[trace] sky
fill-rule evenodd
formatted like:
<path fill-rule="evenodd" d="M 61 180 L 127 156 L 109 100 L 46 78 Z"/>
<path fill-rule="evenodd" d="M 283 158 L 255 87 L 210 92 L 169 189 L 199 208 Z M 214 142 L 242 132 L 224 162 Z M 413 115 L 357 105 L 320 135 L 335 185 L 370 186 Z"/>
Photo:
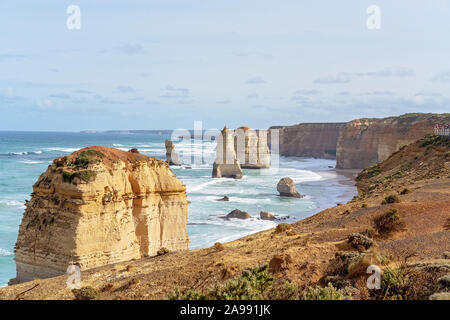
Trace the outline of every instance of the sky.
<path fill-rule="evenodd" d="M 193 128 L 195 120 L 203 121 L 203 129 L 245 126 L 257 128 L 306 122 L 341 122 L 363 117 L 384 117 L 413 112 L 450 112 L 450 0 L 339 0 L 141 0 L 100 0 L 42 1 L 0 0 L 0 130 L 60 131 Z M 66 11 L 71 4 L 80 8 L 80 29 L 69 29 L 66 22 L 72 15 Z M 367 20 L 373 16 L 366 9 L 372 5 L 378 5 L 380 29 L 368 29 Z"/>

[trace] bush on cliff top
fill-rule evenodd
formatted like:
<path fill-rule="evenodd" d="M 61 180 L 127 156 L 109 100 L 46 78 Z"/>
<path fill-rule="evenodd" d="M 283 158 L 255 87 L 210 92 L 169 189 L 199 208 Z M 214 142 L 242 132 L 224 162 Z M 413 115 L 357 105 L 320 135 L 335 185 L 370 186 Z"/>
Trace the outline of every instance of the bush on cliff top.
<path fill-rule="evenodd" d="M 334 288 L 334 287 L 330 282 L 327 287 L 321 288 L 323 287 L 314 287 L 316 288 L 310 287 L 306 288 L 301 299 L 304 300 L 352 300 L 352 296 L 347 290 L 343 289 L 342 290 Z"/>
<path fill-rule="evenodd" d="M 375 228 L 380 235 L 388 235 L 394 232 L 404 230 L 405 225 L 402 219 L 398 213 L 397 209 L 392 209 L 373 218 L 373 223 L 374 221 Z"/>
<path fill-rule="evenodd" d="M 98 290 L 90 286 L 86 286 L 79 289 L 73 289 L 72 292 L 74 295 L 76 300 L 93 300 L 98 298 L 99 294 Z"/>
<path fill-rule="evenodd" d="M 102 158 L 105 156 L 102 152 L 94 150 L 85 150 L 87 151 L 82 151 L 79 155 L 75 160 L 73 164 L 78 168 L 87 168 L 90 163 L 99 162 L 98 158 Z"/>
<path fill-rule="evenodd" d="M 217 284 L 209 288 L 207 293 L 198 292 L 190 289 L 183 292 L 177 289 L 171 294 L 167 295 L 167 299 L 172 300 L 249 300 L 264 299 L 265 295 L 271 287 L 276 277 L 268 271 L 268 265 L 264 265 L 243 271 L 241 275 L 232 278 L 221 284 Z"/>

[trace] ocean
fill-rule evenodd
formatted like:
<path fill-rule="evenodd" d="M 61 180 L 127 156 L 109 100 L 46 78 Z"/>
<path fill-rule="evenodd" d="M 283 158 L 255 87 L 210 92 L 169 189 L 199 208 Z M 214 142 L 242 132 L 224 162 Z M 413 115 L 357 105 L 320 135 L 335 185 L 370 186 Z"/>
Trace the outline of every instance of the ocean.
<path fill-rule="evenodd" d="M 216 143 L 212 141 L 184 141 L 175 143 L 177 151 L 203 157 L 205 163 L 189 164 L 179 167 L 172 167 L 173 172 L 186 184 L 189 202 L 188 232 L 191 242 L 190 249 L 212 246 L 216 242 L 227 242 L 246 235 L 274 227 L 279 222 L 259 220 L 260 210 L 268 211 L 286 219 L 284 222 L 292 222 L 302 219 L 339 202 L 348 202 L 357 192 L 349 178 L 338 174 L 331 167 L 335 166 L 335 160 L 280 157 L 279 169 L 251 170 L 243 170 L 243 179 L 239 180 L 211 178 Z M 8 280 L 15 277 L 15 264 L 13 258 L 14 247 L 20 222 L 25 208 L 25 200 L 29 199 L 33 184 L 55 158 L 87 146 L 100 145 L 126 150 L 137 147 L 141 153 L 165 160 L 165 139 L 171 139 L 168 133 L 135 133 L 131 134 L 115 133 L 21 132 L 0 132 L 0 287 L 6 285 Z M 300 198 L 284 198 L 277 196 L 276 185 L 282 177 L 290 177 L 295 181 L 298 191 L 306 197 Z M 229 221 L 220 218 L 236 208 L 248 212 L 253 218 L 246 220 L 233 219 Z M 226 196 L 230 198 L 230 202 L 219 202 L 215 200 Z"/>

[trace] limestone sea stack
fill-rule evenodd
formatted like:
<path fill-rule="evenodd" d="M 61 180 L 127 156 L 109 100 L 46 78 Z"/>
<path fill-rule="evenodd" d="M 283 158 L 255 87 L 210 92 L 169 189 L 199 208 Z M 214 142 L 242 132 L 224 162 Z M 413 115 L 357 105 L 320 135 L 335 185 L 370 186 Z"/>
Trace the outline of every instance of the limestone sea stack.
<path fill-rule="evenodd" d="M 69 265 L 77 265 L 83 270 L 114 263 L 156 255 L 158 250 L 163 247 L 171 251 L 188 250 L 189 240 L 186 229 L 188 212 L 188 203 L 186 199 L 186 187 L 174 174 L 166 162 L 137 153 L 128 152 L 106 147 L 94 146 L 79 150 L 70 155 L 56 159 L 40 177 L 34 185 L 31 200 L 27 202 L 25 211 L 20 227 L 15 252 L 17 275 L 12 283 L 28 281 L 34 278 L 43 278 L 57 276 L 65 273 Z"/>
<path fill-rule="evenodd" d="M 165 140 L 166 155 L 166 159 L 170 166 L 171 165 L 181 165 L 181 159 L 179 154 L 175 151 L 175 147 L 174 143 L 170 140 Z"/>
<path fill-rule="evenodd" d="M 229 129 L 225 126 L 218 138 L 215 163 L 214 161 L 213 167 L 212 178 L 220 178 L 222 177 L 227 178 L 242 179 L 242 171 L 234 149 L 234 144 L 233 131 Z"/>
<path fill-rule="evenodd" d="M 287 177 L 286 177 L 281 179 L 277 185 L 277 191 L 279 192 L 280 196 L 287 197 L 291 197 L 300 198 L 302 197 L 298 192 L 295 186 L 294 182 L 291 178 Z"/>
<path fill-rule="evenodd" d="M 234 148 L 242 169 L 253 169 L 270 168 L 270 153 L 267 141 L 267 131 L 261 130 L 256 131 L 245 126 L 244 126 L 234 130 Z"/>

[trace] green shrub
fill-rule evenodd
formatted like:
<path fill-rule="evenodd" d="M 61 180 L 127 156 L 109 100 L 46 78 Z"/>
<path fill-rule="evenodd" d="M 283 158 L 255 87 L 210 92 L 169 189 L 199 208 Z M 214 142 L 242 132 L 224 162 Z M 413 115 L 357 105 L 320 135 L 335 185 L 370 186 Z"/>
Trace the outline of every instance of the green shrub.
<path fill-rule="evenodd" d="M 98 162 L 98 158 L 102 158 L 105 156 L 102 152 L 94 150 L 85 150 L 87 151 L 82 151 L 75 160 L 73 164 L 78 168 L 87 168 L 90 163 Z"/>
<path fill-rule="evenodd" d="M 160 255 L 164 255 L 170 252 L 167 248 L 163 247 L 161 248 L 157 251 L 157 255 L 160 256 Z"/>
<path fill-rule="evenodd" d="M 327 287 L 321 288 L 323 287 L 310 287 L 306 288 L 302 296 L 301 300 L 350 300 L 352 299 L 351 295 L 345 290 L 341 290 L 334 288 L 330 282 Z"/>
<path fill-rule="evenodd" d="M 403 299 L 403 296 L 407 289 L 409 280 L 403 268 L 390 268 L 388 267 L 384 269 L 381 279 L 381 298 L 384 299 L 395 300 L 399 300 Z"/>
<path fill-rule="evenodd" d="M 406 188 L 404 188 L 400 193 L 400 195 L 404 195 L 410 193 L 410 190 Z"/>
<path fill-rule="evenodd" d="M 99 294 L 98 290 L 90 286 L 86 286 L 79 289 L 73 289 L 72 292 L 75 296 L 75 299 L 78 300 L 93 300 L 98 298 Z"/>
<path fill-rule="evenodd" d="M 204 294 L 200 292 L 189 290 L 182 292 L 177 289 L 166 297 L 169 299 L 174 300 L 253 300 L 264 299 L 266 294 L 271 287 L 275 279 L 275 277 L 268 270 L 268 265 L 263 265 L 248 270 L 244 270 L 241 275 L 232 278 L 221 284 L 217 284 L 209 288 L 208 292 Z"/>
<path fill-rule="evenodd" d="M 63 181 L 68 183 L 72 183 L 75 178 L 77 177 L 81 179 L 86 182 L 90 182 L 89 181 L 96 176 L 96 172 L 91 170 L 85 170 L 81 171 L 75 172 L 70 172 L 64 171 L 62 172 L 63 180 Z"/>
<path fill-rule="evenodd" d="M 449 289 L 450 289 L 450 275 L 445 275 L 447 276 L 440 277 L 438 280 L 439 285 L 444 288 Z"/>
<path fill-rule="evenodd" d="M 348 239 L 348 243 L 354 248 L 361 251 L 369 249 L 373 244 L 374 243 L 372 239 L 371 239 L 365 235 L 358 233 L 353 233 L 349 235 Z"/>
<path fill-rule="evenodd" d="M 400 201 L 397 195 L 391 194 L 393 195 L 388 195 L 388 196 L 384 198 L 384 202 L 382 202 L 382 204 L 386 204 L 399 203 Z"/>
<path fill-rule="evenodd" d="M 397 231 L 400 231 L 404 229 L 405 224 L 400 216 L 397 211 L 397 209 L 392 209 L 373 218 L 373 221 L 375 225 L 375 228 L 379 234 L 388 235 Z"/>

